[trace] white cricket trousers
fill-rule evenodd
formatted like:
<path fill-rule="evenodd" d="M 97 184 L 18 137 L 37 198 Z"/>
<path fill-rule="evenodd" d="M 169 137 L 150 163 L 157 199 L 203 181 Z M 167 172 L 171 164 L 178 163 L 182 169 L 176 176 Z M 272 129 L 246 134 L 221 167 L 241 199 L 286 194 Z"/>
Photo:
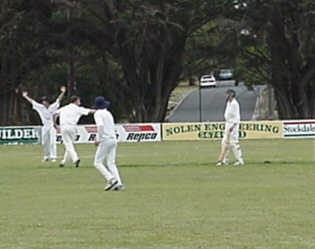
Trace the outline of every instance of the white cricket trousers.
<path fill-rule="evenodd" d="M 74 147 L 73 143 L 75 142 L 76 134 L 77 129 L 76 126 L 72 126 L 68 125 L 70 126 L 62 126 L 61 129 L 61 133 L 63 141 L 63 143 L 65 147 L 65 153 L 62 162 L 64 164 L 70 159 L 71 159 L 73 163 L 77 161 L 79 159 Z"/>
<path fill-rule="evenodd" d="M 95 154 L 94 165 L 96 168 L 103 176 L 108 182 L 113 177 L 118 181 L 118 185 L 122 185 L 122 183 L 116 164 L 115 159 L 116 161 L 117 140 L 112 138 L 107 138 L 98 145 L 97 149 Z M 106 158 L 106 164 L 106 168 L 103 163 Z"/>
<path fill-rule="evenodd" d="M 44 150 L 44 159 L 53 159 L 55 160 L 57 156 L 56 136 L 56 131 L 54 127 L 52 126 L 43 126 L 42 129 L 42 142 Z"/>
<path fill-rule="evenodd" d="M 243 162 L 242 153 L 241 148 L 239 142 L 239 124 L 237 124 L 233 129 L 230 135 L 230 143 L 228 147 L 223 161 L 226 162 L 228 162 L 229 155 L 231 150 L 233 150 L 233 153 L 237 161 Z M 229 131 L 229 130 L 233 124 L 233 123 L 226 122 L 225 127 L 224 136 L 222 140 L 222 144 L 224 143 Z"/>

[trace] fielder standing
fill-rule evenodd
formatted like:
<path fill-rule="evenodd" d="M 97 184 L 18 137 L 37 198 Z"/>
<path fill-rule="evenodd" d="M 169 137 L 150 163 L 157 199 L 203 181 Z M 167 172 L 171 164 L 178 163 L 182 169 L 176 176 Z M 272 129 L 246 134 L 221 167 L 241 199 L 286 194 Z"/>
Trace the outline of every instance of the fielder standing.
<path fill-rule="evenodd" d="M 107 184 L 103 190 L 107 191 L 113 188 L 113 190 L 123 190 L 124 188 L 115 162 L 116 158 L 117 141 L 116 137 L 114 119 L 111 113 L 107 109 L 111 103 L 103 99 L 105 98 L 100 96 L 95 98 L 95 106 L 96 112 L 94 113 L 94 117 L 97 128 L 97 138 L 95 142 L 97 149 L 95 156 L 94 165 L 101 174 L 103 175 L 107 182 Z M 107 168 L 104 166 L 103 162 L 106 158 Z"/>
<path fill-rule="evenodd" d="M 244 165 L 244 161 L 243 161 L 241 148 L 239 142 L 239 135 L 240 113 L 240 107 L 238 101 L 235 99 L 236 93 L 233 89 L 228 89 L 226 93 L 227 99 L 226 103 L 226 107 L 224 117 L 226 121 L 225 126 L 224 136 L 222 140 L 222 147 L 227 145 L 227 149 L 224 156 L 223 160 L 218 162 L 216 166 L 228 165 L 228 157 L 232 148 L 236 161 L 234 164 L 236 166 Z"/>
<path fill-rule="evenodd" d="M 63 85 L 60 89 L 61 93 L 52 105 L 47 97 L 41 97 L 41 103 L 37 102 L 28 96 L 28 92 L 23 90 L 22 95 L 27 101 L 31 103 L 34 110 L 36 110 L 40 117 L 41 121 L 43 125 L 42 130 L 42 135 L 44 151 L 44 156 L 43 161 L 47 161 L 51 160 L 52 162 L 56 161 L 57 154 L 56 137 L 56 131 L 53 124 L 53 113 L 58 109 L 60 105 L 60 101 L 61 101 L 66 91 L 66 87 Z"/>
<path fill-rule="evenodd" d="M 69 159 L 71 159 L 75 167 L 79 167 L 80 160 L 75 150 L 73 143 L 74 143 L 77 131 L 77 124 L 79 120 L 82 115 L 87 115 L 95 112 L 95 110 L 89 109 L 82 107 L 80 107 L 81 103 L 79 96 L 72 96 L 70 99 L 70 104 L 66 105 L 55 112 L 53 119 L 55 128 L 57 127 L 56 120 L 57 116 L 59 116 L 60 129 L 63 141 L 65 147 L 65 151 L 64 158 L 58 166 L 63 167 Z"/>

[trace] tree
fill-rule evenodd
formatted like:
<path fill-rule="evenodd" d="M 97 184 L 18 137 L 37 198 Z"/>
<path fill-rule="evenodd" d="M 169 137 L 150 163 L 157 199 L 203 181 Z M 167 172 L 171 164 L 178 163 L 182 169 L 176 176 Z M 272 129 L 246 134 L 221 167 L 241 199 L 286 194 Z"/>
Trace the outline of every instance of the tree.
<path fill-rule="evenodd" d="M 281 119 L 302 118 L 315 118 L 315 102 L 313 96 L 315 89 L 315 39 L 314 35 L 315 13 L 315 5 L 312 0 L 292 1 L 286 1 L 282 0 L 272 1 L 264 1 L 254 0 L 252 1 L 237 1 L 237 4 L 246 4 L 243 9 L 234 10 L 234 14 L 229 17 L 239 17 L 248 32 L 243 38 L 241 47 L 243 64 L 255 74 L 248 74 L 248 79 L 253 79 L 253 75 L 260 80 L 265 82 L 273 86 L 278 105 L 278 111 Z"/>
<path fill-rule="evenodd" d="M 237 46 L 237 37 L 235 37 L 235 33 L 237 32 L 227 19 L 222 18 L 222 12 L 217 17 L 217 18 L 204 25 L 189 36 L 186 43 L 184 65 L 182 76 L 183 79 L 191 78 L 191 76 L 200 76 L 204 74 L 217 73 L 219 68 L 235 68 L 236 58 L 239 52 L 239 46 Z"/>
<path fill-rule="evenodd" d="M 118 87 L 128 93 L 129 99 L 132 104 L 132 119 L 139 122 L 152 121 L 163 121 L 166 114 L 168 100 L 171 92 L 178 84 L 183 68 L 186 40 L 192 33 L 217 16 L 223 6 L 222 1 L 144 1 L 119 1 L 105 0 L 102 6 L 97 3 L 81 2 L 81 10 L 88 15 L 84 21 L 86 29 L 85 34 L 100 52 L 107 53 L 121 66 L 125 80 Z M 83 28 L 79 36 L 83 36 Z"/>
<path fill-rule="evenodd" d="M 13 0 L 13 1 L 1 1 L 0 24 L 0 79 L 0 86 L 2 90 L 0 94 L 0 124 L 16 123 L 21 115 L 21 108 L 17 93 L 15 89 L 19 88 L 27 79 L 29 73 L 36 69 L 40 68 L 44 60 L 46 64 L 50 61 L 47 55 L 47 48 L 53 46 L 46 37 L 47 33 L 45 28 L 47 25 L 47 19 L 51 14 L 50 10 L 47 6 L 47 1 L 43 1 L 34 4 L 32 1 Z"/>

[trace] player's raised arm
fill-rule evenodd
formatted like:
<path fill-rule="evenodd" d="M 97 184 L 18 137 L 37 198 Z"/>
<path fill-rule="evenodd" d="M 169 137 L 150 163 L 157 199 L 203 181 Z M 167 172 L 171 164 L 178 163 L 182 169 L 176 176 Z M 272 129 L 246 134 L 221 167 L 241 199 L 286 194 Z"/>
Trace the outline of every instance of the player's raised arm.
<path fill-rule="evenodd" d="M 66 91 L 66 87 L 65 86 L 61 86 L 60 90 L 61 92 L 59 96 L 57 98 L 59 101 L 60 102 L 64 96 L 64 95 Z"/>
<path fill-rule="evenodd" d="M 29 103 L 33 104 L 33 102 L 34 100 L 28 96 L 28 92 L 27 91 L 23 91 L 22 94 L 22 95 Z"/>

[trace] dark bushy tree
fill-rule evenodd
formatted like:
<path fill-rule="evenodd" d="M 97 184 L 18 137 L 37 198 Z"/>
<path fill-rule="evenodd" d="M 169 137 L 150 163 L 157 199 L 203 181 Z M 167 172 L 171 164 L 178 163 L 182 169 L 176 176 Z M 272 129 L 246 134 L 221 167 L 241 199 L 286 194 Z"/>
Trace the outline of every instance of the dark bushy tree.
<path fill-rule="evenodd" d="M 239 16 L 239 21 L 242 22 L 244 30 L 248 31 L 242 38 L 241 50 L 242 54 L 241 60 L 247 71 L 248 80 L 254 82 L 266 83 L 272 85 L 274 89 L 278 105 L 278 111 L 281 119 L 315 118 L 315 103 L 314 99 L 315 85 L 315 39 L 314 35 L 315 31 L 315 4 L 312 0 L 290 1 L 279 0 L 273 1 L 266 1 L 252 0 L 250 1 L 235 1 L 240 6 L 244 8 L 235 10 L 231 18 Z"/>
<path fill-rule="evenodd" d="M 87 26 L 88 30 L 87 35 L 99 50 L 110 54 L 115 61 L 120 65 L 125 79 L 118 87 L 127 94 L 129 100 L 126 104 L 132 103 L 132 119 L 136 121 L 163 121 L 166 114 L 168 100 L 171 92 L 178 85 L 183 69 L 186 39 L 196 30 L 214 18 L 223 6 L 221 1 L 148 1 L 119 1 L 105 0 L 101 6 L 88 4 L 88 2 L 82 2 L 81 9 L 88 14 L 85 23 L 89 23 L 94 16 L 94 28 Z"/>
<path fill-rule="evenodd" d="M 17 94 L 14 90 L 23 84 L 27 79 L 28 73 L 35 69 L 39 68 L 43 61 L 48 62 L 46 54 L 46 49 L 49 45 L 48 39 L 40 39 L 40 37 L 45 36 L 45 28 L 47 19 L 51 14 L 47 6 L 45 1 L 35 4 L 31 1 L 12 0 L 14 1 L 1 1 L 0 24 L 0 88 L 2 89 L 0 95 L 0 124 L 17 123 L 17 116 L 21 116 L 20 102 L 18 101 Z M 35 41 L 34 37 L 39 38 Z"/>

